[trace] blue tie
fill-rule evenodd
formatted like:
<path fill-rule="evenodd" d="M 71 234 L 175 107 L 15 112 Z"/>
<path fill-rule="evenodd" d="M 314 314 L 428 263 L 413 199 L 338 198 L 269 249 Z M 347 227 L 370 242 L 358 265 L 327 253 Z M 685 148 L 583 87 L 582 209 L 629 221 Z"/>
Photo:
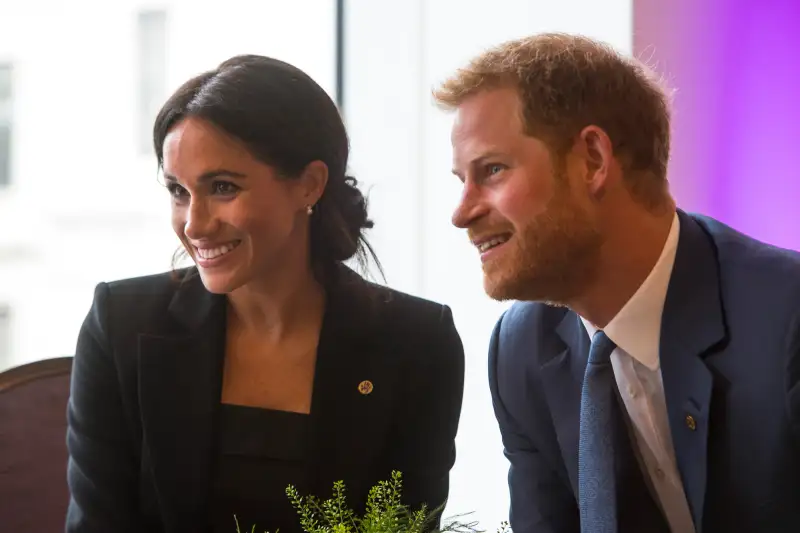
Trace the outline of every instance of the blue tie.
<path fill-rule="evenodd" d="M 585 373 L 581 398 L 579 452 L 579 503 L 581 527 L 582 533 L 617 533 L 617 496 L 615 483 L 614 439 L 615 409 L 619 408 L 616 393 L 616 384 L 610 360 L 611 354 L 616 346 L 602 331 L 597 331 L 592 340 L 588 362 Z"/>

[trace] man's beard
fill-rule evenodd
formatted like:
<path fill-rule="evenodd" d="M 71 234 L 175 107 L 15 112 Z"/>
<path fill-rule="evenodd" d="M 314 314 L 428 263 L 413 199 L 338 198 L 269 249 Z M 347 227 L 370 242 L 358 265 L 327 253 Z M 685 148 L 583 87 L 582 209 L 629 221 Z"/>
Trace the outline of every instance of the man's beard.
<path fill-rule="evenodd" d="M 565 305 L 579 294 L 593 279 L 598 256 L 603 240 L 601 235 L 588 214 L 573 202 L 566 187 L 557 192 L 545 211 L 531 220 L 526 226 L 517 231 L 505 246 L 512 246 L 499 257 L 484 264 L 484 289 L 491 298 L 500 301 L 511 300 L 540 301 L 555 305 Z"/>

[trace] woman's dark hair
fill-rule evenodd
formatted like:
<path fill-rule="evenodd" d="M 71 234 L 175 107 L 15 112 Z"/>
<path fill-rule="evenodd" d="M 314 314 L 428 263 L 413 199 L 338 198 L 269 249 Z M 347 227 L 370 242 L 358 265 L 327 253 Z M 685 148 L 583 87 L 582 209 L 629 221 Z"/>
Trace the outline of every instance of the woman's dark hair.
<path fill-rule="evenodd" d="M 364 235 L 364 230 L 372 228 L 374 223 L 368 217 L 366 199 L 357 187 L 357 179 L 346 174 L 349 154 L 348 136 L 338 109 L 326 92 L 308 75 L 294 66 L 272 58 L 254 55 L 240 55 L 225 61 L 215 69 L 196 76 L 185 83 L 170 97 L 159 112 L 154 125 L 153 140 L 159 168 L 163 168 L 163 143 L 170 129 L 179 121 L 187 117 L 196 117 L 208 121 L 245 144 L 254 157 L 271 166 L 285 179 L 297 179 L 309 163 L 320 159 L 328 167 L 328 181 L 324 192 L 315 206 L 310 222 L 311 261 L 318 278 L 327 276 L 335 266 L 354 257 L 365 271 L 370 255 L 382 273 L 379 261 Z"/>

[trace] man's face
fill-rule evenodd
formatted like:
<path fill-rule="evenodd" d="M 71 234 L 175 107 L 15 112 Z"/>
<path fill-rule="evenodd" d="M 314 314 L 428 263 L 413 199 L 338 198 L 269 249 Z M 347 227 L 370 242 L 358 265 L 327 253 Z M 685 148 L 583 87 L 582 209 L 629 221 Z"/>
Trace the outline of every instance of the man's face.
<path fill-rule="evenodd" d="M 572 165 L 569 158 L 556 162 L 545 142 L 525 134 L 521 107 L 517 91 L 511 87 L 480 91 L 469 97 L 458 108 L 452 134 L 454 172 L 463 182 L 462 198 L 452 218 L 453 225 L 467 230 L 469 238 L 479 250 L 484 272 L 484 287 L 489 296 L 497 300 L 522 300 L 564 303 L 573 298 L 591 280 L 602 241 L 588 196 L 581 187 L 582 165 Z"/>

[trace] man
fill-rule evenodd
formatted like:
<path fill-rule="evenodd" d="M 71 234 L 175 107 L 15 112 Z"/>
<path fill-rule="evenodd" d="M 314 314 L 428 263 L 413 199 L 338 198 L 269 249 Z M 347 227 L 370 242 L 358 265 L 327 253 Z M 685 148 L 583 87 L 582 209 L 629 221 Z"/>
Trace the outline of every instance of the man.
<path fill-rule="evenodd" d="M 506 43 L 474 59 L 434 92 L 439 105 L 457 112 L 452 134 L 455 173 L 463 183 L 463 195 L 452 222 L 463 229 L 480 252 L 486 293 L 496 300 L 519 300 L 499 319 L 492 337 L 489 359 L 490 388 L 510 470 L 511 526 L 515 533 L 574 532 L 800 532 L 800 254 L 756 241 L 708 217 L 688 214 L 676 208 L 666 183 L 670 121 L 667 96 L 643 66 L 588 38 L 548 33 Z"/>

